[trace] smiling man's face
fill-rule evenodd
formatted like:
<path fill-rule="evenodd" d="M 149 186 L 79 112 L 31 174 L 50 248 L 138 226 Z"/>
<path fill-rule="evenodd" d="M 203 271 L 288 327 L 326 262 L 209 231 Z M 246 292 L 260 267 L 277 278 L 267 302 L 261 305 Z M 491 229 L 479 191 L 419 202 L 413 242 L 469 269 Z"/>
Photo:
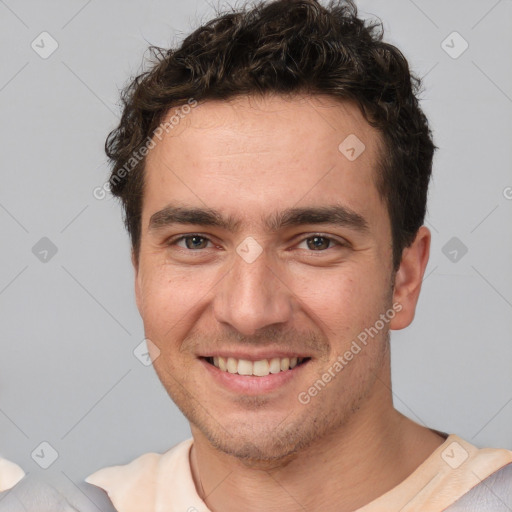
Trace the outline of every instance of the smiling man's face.
<path fill-rule="evenodd" d="M 383 325 L 361 350 L 341 366 L 336 365 L 361 333 L 375 325 L 400 297 L 393 289 L 391 230 L 387 209 L 376 188 L 379 136 L 354 105 L 322 96 L 285 98 L 278 97 L 241 97 L 228 101 L 208 101 L 194 108 L 147 156 L 139 260 L 136 270 L 136 295 L 147 338 L 161 351 L 153 364 L 167 391 L 191 423 L 194 438 L 207 440 L 214 446 L 237 457 L 265 460 L 287 456 L 346 424 L 358 415 L 378 415 L 391 404 L 383 384 L 388 382 L 389 360 L 387 345 L 389 328 L 402 328 L 412 320 L 414 305 L 402 304 L 399 313 Z M 341 152 L 338 145 L 354 134 L 366 147 L 354 161 L 351 149 Z M 327 371 L 333 378 L 316 394 L 308 391 Z M 308 403 L 298 397 L 310 396 Z"/>

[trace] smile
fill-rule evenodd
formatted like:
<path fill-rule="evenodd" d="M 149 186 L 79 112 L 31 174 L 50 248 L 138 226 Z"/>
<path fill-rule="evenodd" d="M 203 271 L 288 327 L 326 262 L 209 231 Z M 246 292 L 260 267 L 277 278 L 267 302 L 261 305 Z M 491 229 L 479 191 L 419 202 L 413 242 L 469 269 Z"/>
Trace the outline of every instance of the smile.
<path fill-rule="evenodd" d="M 204 358 L 207 362 L 224 372 L 246 376 L 251 376 L 264 377 L 270 374 L 275 374 L 293 369 L 303 364 L 311 358 L 297 357 L 285 357 L 281 358 L 277 357 L 252 361 L 244 359 L 238 359 L 231 357 L 216 356 Z"/>

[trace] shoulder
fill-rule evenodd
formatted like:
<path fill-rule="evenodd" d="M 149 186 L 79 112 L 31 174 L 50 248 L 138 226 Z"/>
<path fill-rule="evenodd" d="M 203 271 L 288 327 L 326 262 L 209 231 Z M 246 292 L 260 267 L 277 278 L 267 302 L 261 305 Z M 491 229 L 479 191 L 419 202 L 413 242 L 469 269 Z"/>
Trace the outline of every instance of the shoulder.
<path fill-rule="evenodd" d="M 36 471 L 28 474 L 9 490 L 0 493 L 0 512 L 47 512 L 98 512 L 99 508 L 103 512 L 116 512 L 105 493 L 96 487 L 80 482 L 73 482 L 63 473 L 48 474 Z"/>
<path fill-rule="evenodd" d="M 158 475 L 163 472 L 167 475 L 183 471 L 184 466 L 188 469 L 188 455 L 193 439 L 188 439 L 175 446 L 163 454 L 155 453 L 145 453 L 127 464 L 107 467 L 99 470 L 87 477 L 85 481 L 106 491 L 113 504 L 117 509 L 127 511 L 152 510 L 155 505 L 159 480 Z"/>
<path fill-rule="evenodd" d="M 491 510 L 494 512 L 507 512 L 512 510 L 512 462 L 511 462 L 493 473 L 478 484 L 446 510 L 450 512 L 464 511 L 468 512 L 475 511 Z"/>

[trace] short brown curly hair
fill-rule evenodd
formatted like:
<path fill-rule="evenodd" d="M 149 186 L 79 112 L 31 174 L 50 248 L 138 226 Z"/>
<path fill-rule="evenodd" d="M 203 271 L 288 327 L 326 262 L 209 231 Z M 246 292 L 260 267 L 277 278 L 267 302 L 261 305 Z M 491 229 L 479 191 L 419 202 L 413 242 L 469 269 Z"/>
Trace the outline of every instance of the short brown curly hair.
<path fill-rule="evenodd" d="M 310 94 L 327 94 L 336 99 L 356 101 L 366 120 L 380 131 L 384 143 L 376 179 L 376 188 L 387 206 L 391 224 L 394 270 L 399 268 L 403 249 L 411 244 L 425 217 L 428 187 L 431 174 L 434 146 L 427 120 L 418 103 L 420 80 L 411 73 L 406 59 L 398 49 L 382 40 L 383 31 L 381 22 L 367 22 L 357 17 L 357 9 L 351 0 L 333 0 L 325 7 L 315 0 L 279 0 L 258 3 L 220 14 L 185 38 L 179 47 L 166 50 L 152 45 L 149 49 L 156 60 L 149 70 L 134 78 L 122 92 L 123 113 L 119 125 L 106 137 L 105 150 L 113 168 L 108 187 L 122 201 L 126 226 L 130 235 L 134 256 L 137 263 L 140 244 L 145 158 L 140 158 L 128 172 L 125 165 L 145 145 L 171 108 L 185 104 L 191 100 L 227 99 L 240 95 L 305 93 Z"/>

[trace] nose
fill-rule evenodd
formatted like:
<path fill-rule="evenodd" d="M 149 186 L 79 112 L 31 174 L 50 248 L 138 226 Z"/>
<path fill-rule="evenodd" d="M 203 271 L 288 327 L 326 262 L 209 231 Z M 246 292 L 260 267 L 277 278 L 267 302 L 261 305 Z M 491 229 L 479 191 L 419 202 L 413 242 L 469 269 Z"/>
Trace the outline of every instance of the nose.
<path fill-rule="evenodd" d="M 219 283 L 213 309 L 217 322 L 228 324 L 242 334 L 247 335 L 253 335 L 258 330 L 276 324 L 286 323 L 290 320 L 292 312 L 293 294 L 285 282 L 285 277 L 274 262 L 263 251 L 255 261 L 247 262 L 236 253 L 233 266 Z"/>

